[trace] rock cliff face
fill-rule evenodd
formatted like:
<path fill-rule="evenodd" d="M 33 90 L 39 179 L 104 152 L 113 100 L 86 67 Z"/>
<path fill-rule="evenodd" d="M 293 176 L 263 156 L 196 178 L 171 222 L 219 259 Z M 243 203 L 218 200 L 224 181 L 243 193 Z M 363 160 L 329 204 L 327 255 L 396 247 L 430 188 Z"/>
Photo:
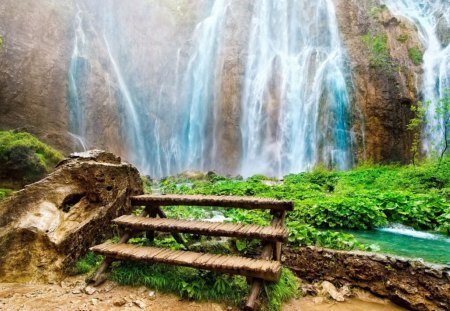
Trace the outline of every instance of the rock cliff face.
<path fill-rule="evenodd" d="M 26 128 L 45 142 L 67 153 L 81 148 L 80 143 L 70 135 L 73 113 L 69 97 L 77 94 L 80 102 L 78 109 L 85 119 L 76 134 L 86 137 L 86 145 L 110 150 L 138 164 L 139 158 L 152 158 L 155 163 L 171 161 L 158 159 L 157 148 L 170 149 L 174 123 L 180 123 L 179 118 L 172 118 L 172 111 L 181 110 L 180 87 L 183 79 L 179 77 L 190 57 L 188 53 L 196 23 L 204 17 L 205 1 L 139 1 L 133 7 L 119 1 L 96 2 L 83 0 L 71 1 L 43 0 L 39 2 L 28 0 L 21 1 L 5 0 L 0 3 L 0 33 L 4 38 L 4 47 L 0 49 L 0 129 Z M 341 34 L 348 51 L 354 86 L 354 108 L 353 122 L 356 135 L 358 159 L 379 162 L 407 162 L 410 158 L 411 135 L 405 128 L 411 117 L 410 107 L 418 98 L 421 67 L 413 64 L 408 55 L 408 48 L 421 46 L 416 31 L 406 22 L 393 17 L 381 4 L 380 0 L 335 0 Z M 216 81 L 220 90 L 214 112 L 216 124 L 210 126 L 215 146 L 211 151 L 215 169 L 222 173 L 235 173 L 239 161 L 241 144 L 240 129 L 242 82 L 252 7 L 252 1 L 231 1 L 219 66 L 223 76 Z M 135 147 L 127 129 L 137 125 L 125 113 L 130 106 L 129 99 L 139 112 L 138 118 L 143 120 L 138 132 L 149 134 L 142 138 L 142 149 L 131 159 L 127 151 Z M 370 42 L 363 40 L 366 35 L 386 41 L 387 55 L 381 55 L 381 64 L 374 65 Z M 83 13 L 81 23 L 83 35 L 88 43 L 85 47 L 80 46 L 80 55 L 75 65 L 73 56 L 80 9 Z M 72 65 L 77 67 L 79 91 L 73 91 L 69 77 Z M 121 68 L 119 73 L 114 67 L 115 62 Z M 99 17 L 95 12 L 113 12 L 103 14 Z M 124 81 L 129 90 L 122 89 Z M 133 96 L 124 99 L 127 92 Z M 272 114 L 276 120 L 276 108 Z M 152 107 L 140 109 L 144 105 Z"/>
<path fill-rule="evenodd" d="M 142 183 L 138 171 L 128 163 L 124 163 L 117 157 L 109 153 L 98 151 L 93 151 L 74 155 L 60 163 L 56 171 L 44 179 L 27 187 L 0 203 L 0 282 L 40 282 L 57 281 L 62 277 L 64 272 L 70 271 L 76 259 L 95 243 L 112 236 L 111 219 L 131 211 L 131 206 L 128 201 L 130 195 L 142 194 Z"/>
<path fill-rule="evenodd" d="M 68 125 L 68 118 L 66 102 L 67 90 L 67 74 L 70 56 L 71 24 L 74 9 L 72 1 L 47 0 L 39 1 L 27 0 L 21 1 L 5 0 L 0 2 L 0 34 L 4 39 L 4 44 L 0 51 L 0 130 L 26 127 L 31 132 L 47 143 L 62 151 L 69 152 L 71 147 L 66 142 L 71 139 L 67 136 Z"/>
<path fill-rule="evenodd" d="M 406 127 L 413 116 L 409 107 L 418 100 L 418 88 L 422 71 L 421 67 L 414 64 L 408 54 L 408 49 L 414 47 L 422 48 L 416 30 L 408 22 L 395 17 L 383 6 L 379 0 L 335 0 L 341 35 L 346 45 L 351 63 L 350 66 L 353 79 L 356 105 L 354 116 L 356 133 L 366 133 L 358 138 L 359 144 L 358 158 L 378 162 L 407 162 L 410 158 L 410 149 L 412 138 Z"/>

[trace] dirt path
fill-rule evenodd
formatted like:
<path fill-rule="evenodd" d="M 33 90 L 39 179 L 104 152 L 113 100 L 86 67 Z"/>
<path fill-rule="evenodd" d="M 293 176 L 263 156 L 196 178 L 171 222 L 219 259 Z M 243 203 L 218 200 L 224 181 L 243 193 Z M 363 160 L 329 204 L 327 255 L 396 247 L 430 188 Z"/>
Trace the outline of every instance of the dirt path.
<path fill-rule="evenodd" d="M 15 311 L 86 311 L 90 310 L 101 311 L 115 310 L 128 311 L 137 311 L 141 310 L 158 311 L 168 310 L 173 311 L 225 311 L 238 310 L 225 305 L 205 302 L 200 303 L 181 300 L 176 296 L 156 293 L 144 287 L 135 288 L 117 285 L 109 281 L 90 294 L 84 292 L 84 284 L 81 279 L 72 279 L 57 285 L 0 284 L 0 310 Z M 399 311 L 403 309 L 363 292 L 357 297 L 342 303 L 333 303 L 319 297 L 309 297 L 293 300 L 283 307 L 283 311 L 296 311 L 300 310 L 319 311 Z"/>

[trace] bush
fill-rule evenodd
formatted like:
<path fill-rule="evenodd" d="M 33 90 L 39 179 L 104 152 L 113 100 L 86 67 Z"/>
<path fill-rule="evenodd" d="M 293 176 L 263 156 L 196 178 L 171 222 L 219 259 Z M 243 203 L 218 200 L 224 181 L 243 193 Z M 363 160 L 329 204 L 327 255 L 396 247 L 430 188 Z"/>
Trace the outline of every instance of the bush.
<path fill-rule="evenodd" d="M 40 179 L 47 173 L 52 170 L 55 165 L 63 158 L 62 154 L 45 144 L 29 133 L 13 131 L 0 131 L 0 160 L 2 164 L 0 167 L 0 179 L 5 180 L 12 180 L 23 185 L 27 183 L 36 181 Z"/>
<path fill-rule="evenodd" d="M 416 47 L 412 47 L 414 48 L 409 48 L 408 51 L 409 56 L 414 65 L 421 65 L 423 62 L 423 55 L 422 51 L 418 48 Z"/>
<path fill-rule="evenodd" d="M 370 66 L 377 68 L 384 68 L 388 63 L 390 59 L 390 56 L 388 47 L 387 36 L 386 34 L 382 35 L 375 35 L 367 34 L 362 36 L 362 40 L 367 47 L 370 53 L 369 60 Z"/>

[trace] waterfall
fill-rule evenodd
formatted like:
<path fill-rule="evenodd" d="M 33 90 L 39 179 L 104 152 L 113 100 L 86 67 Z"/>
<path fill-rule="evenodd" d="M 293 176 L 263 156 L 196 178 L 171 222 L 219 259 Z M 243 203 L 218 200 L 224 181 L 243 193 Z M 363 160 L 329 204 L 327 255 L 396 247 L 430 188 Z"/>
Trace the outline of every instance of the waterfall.
<path fill-rule="evenodd" d="M 214 152 L 212 149 L 213 132 L 215 127 L 215 121 L 213 117 L 214 105 L 217 105 L 219 99 L 217 86 L 217 82 L 221 76 L 221 69 L 218 65 L 218 56 L 221 46 L 221 39 L 227 10 L 230 4 L 229 0 L 218 0 L 213 3 L 209 16 L 197 25 L 193 37 L 194 42 L 193 53 L 189 61 L 183 82 L 183 101 L 180 105 L 186 105 L 184 112 L 184 122 L 181 135 L 182 150 L 184 155 L 185 169 L 194 169 L 207 170 L 213 168 L 207 166 L 209 160 Z"/>
<path fill-rule="evenodd" d="M 68 80 L 69 80 L 68 87 L 69 119 L 70 121 L 69 134 L 75 142 L 74 151 L 79 151 L 80 146 L 84 152 L 87 148 L 84 136 L 85 136 L 84 107 L 82 97 L 83 85 L 83 81 L 87 68 L 86 52 L 87 48 L 86 43 L 86 36 L 84 32 L 82 14 L 80 7 L 77 7 L 78 11 L 76 15 L 75 24 L 75 33 L 74 46 L 69 67 Z"/>
<path fill-rule="evenodd" d="M 242 101 L 243 113 L 241 123 L 243 147 L 241 170 L 245 176 L 259 173 L 278 176 L 293 172 L 305 171 L 320 162 L 341 169 L 349 168 L 351 162 L 348 118 L 350 101 L 347 89 L 345 54 L 339 37 L 334 5 L 331 1 L 323 0 L 314 1 L 288 0 L 278 1 L 262 0 L 256 5 L 252 22 Z"/>
<path fill-rule="evenodd" d="M 427 125 L 425 129 L 423 146 L 425 151 L 429 152 L 440 149 L 438 141 L 442 141 L 442 120 L 436 117 L 436 104 L 439 98 L 443 97 L 447 89 L 450 88 L 450 2 L 447 0 L 383 0 L 391 12 L 407 19 L 417 27 L 420 38 L 425 47 L 425 52 L 423 58 L 423 69 L 422 96 L 425 101 L 431 101 L 426 113 Z"/>
<path fill-rule="evenodd" d="M 120 1 L 108 0 L 102 2 L 76 0 L 84 9 L 85 15 L 77 14 L 74 50 L 69 73 L 69 98 L 71 110 L 71 131 L 74 136 L 92 141 L 85 132 L 87 114 L 86 109 L 94 109 L 98 115 L 119 124 L 121 137 L 111 139 L 124 143 L 118 149 L 126 151 L 125 157 L 140 169 L 141 173 L 156 177 L 172 175 L 188 170 L 211 170 L 226 168 L 219 173 L 262 174 L 279 177 L 287 173 L 304 171 L 319 163 L 339 169 L 346 169 L 352 164 L 349 114 L 350 108 L 348 72 L 345 53 L 338 32 L 335 9 L 331 0 L 308 1 L 292 0 L 249 2 L 243 3 L 236 0 L 197 1 L 138 1 L 132 6 Z M 96 123 L 88 120 L 89 136 L 111 135 L 112 129 L 103 133 Z M 108 113 L 118 113 L 118 118 L 107 115 L 101 107 L 108 107 Z M 105 89 L 100 89 L 99 83 L 90 88 L 96 81 L 103 81 Z M 97 91 L 104 95 L 95 102 Z M 177 20 L 187 17 L 192 18 L 190 22 Z M 241 15 L 232 10 L 243 10 Z"/>

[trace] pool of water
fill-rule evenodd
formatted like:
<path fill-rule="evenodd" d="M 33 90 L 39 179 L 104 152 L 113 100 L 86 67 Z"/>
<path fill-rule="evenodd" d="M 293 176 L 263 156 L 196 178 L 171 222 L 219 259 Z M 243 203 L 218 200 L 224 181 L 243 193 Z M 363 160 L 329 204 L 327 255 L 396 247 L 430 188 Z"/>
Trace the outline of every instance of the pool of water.
<path fill-rule="evenodd" d="M 380 252 L 384 253 L 413 258 L 420 258 L 428 262 L 443 264 L 450 264 L 450 236 L 413 230 L 414 229 L 399 225 L 395 225 L 390 227 L 367 231 L 348 231 L 352 234 L 361 242 L 367 244 L 375 244 L 380 248 Z"/>

